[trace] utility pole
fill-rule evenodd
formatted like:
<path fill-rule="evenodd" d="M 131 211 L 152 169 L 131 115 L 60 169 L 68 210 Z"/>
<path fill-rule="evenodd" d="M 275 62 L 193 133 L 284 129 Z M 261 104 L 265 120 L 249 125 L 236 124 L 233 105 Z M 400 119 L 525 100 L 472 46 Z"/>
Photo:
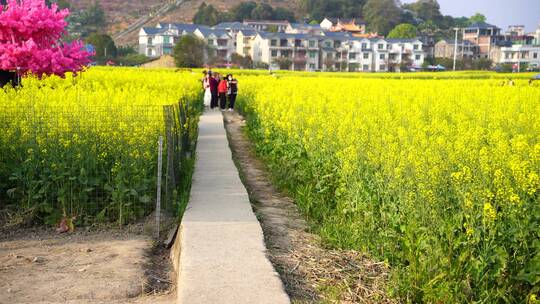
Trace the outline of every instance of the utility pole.
<path fill-rule="evenodd" d="M 455 32 L 455 37 L 454 50 L 453 67 L 453 71 L 456 71 L 456 65 L 457 55 L 458 33 L 459 28 L 454 28 Z"/>

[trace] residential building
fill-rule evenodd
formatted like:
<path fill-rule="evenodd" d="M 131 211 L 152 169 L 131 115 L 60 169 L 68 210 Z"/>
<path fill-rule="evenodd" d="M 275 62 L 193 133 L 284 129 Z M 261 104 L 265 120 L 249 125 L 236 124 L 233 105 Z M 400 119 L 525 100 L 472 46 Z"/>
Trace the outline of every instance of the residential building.
<path fill-rule="evenodd" d="M 419 67 L 423 64 L 425 57 L 422 47 L 422 42 L 418 39 L 385 39 L 379 38 L 371 39 L 354 37 L 348 33 L 338 32 L 324 32 L 324 35 L 295 34 L 281 33 L 258 33 L 253 42 L 252 53 L 254 62 L 263 62 L 269 64 L 271 69 L 279 69 L 278 61 L 283 57 L 292 60 L 290 69 L 311 71 L 316 70 L 377 72 L 390 71 L 399 71 L 402 65 Z"/>
<path fill-rule="evenodd" d="M 373 53 L 372 40 L 366 38 L 362 38 L 354 37 L 348 41 L 348 46 L 349 50 L 348 55 L 348 61 L 347 70 L 352 72 L 356 72 L 360 71 L 365 72 L 369 72 L 373 70 L 373 65 L 374 57 Z"/>
<path fill-rule="evenodd" d="M 523 64 L 527 65 L 531 67 L 540 67 L 540 45 L 514 45 L 510 47 L 502 47 L 500 50 L 501 53 L 499 62 L 503 64 Z"/>
<path fill-rule="evenodd" d="M 319 40 L 320 46 L 320 52 L 321 60 L 320 65 L 321 69 L 326 70 L 346 71 L 348 63 L 348 41 L 354 38 L 349 33 L 339 32 L 324 32 L 323 36 L 321 36 Z"/>
<path fill-rule="evenodd" d="M 199 28 L 193 32 L 196 36 L 206 41 L 207 45 L 215 50 L 217 57 L 224 61 L 229 62 L 232 54 L 236 51 L 235 42 L 232 37 L 227 31 L 222 29 L 217 29 Z"/>
<path fill-rule="evenodd" d="M 508 29 L 505 35 L 510 36 L 525 36 L 525 26 L 523 25 L 512 25 L 508 26 Z"/>
<path fill-rule="evenodd" d="M 387 61 L 387 67 L 388 71 L 400 71 L 402 65 L 415 67 L 420 69 L 425 59 L 425 53 L 423 50 L 423 42 L 419 39 L 384 39 L 388 43 L 387 47 L 389 51 Z"/>
<path fill-rule="evenodd" d="M 252 27 L 244 24 L 240 22 L 222 22 L 224 23 L 220 23 L 213 27 L 215 29 L 219 29 L 227 31 L 230 36 L 232 37 L 234 44 L 235 48 L 236 46 L 236 35 L 241 31 L 254 31 L 256 30 Z"/>
<path fill-rule="evenodd" d="M 261 32 L 253 39 L 252 57 L 255 62 L 260 62 L 267 63 L 271 69 L 279 69 L 279 65 L 277 61 L 281 59 L 289 59 L 291 63 L 291 69 L 296 70 L 302 70 L 313 71 L 319 69 L 319 54 L 318 37 L 313 35 L 301 34 L 273 33 Z"/>
<path fill-rule="evenodd" d="M 236 53 L 245 57 L 246 56 L 250 56 L 252 59 L 254 56 L 252 49 L 253 51 L 253 42 L 258 32 L 255 30 L 240 30 L 236 35 Z"/>
<path fill-rule="evenodd" d="M 479 57 L 490 58 L 491 48 L 492 46 L 497 44 L 500 40 L 504 40 L 500 33 L 501 29 L 496 26 L 482 22 L 473 24 L 468 27 L 463 29 L 463 40 L 466 40 L 474 44 L 478 45 Z"/>
<path fill-rule="evenodd" d="M 326 29 L 323 29 L 319 24 L 311 25 L 313 24 L 301 23 L 290 23 L 285 30 L 286 33 L 297 34 L 305 34 L 322 35 L 323 33 Z"/>
<path fill-rule="evenodd" d="M 525 27 L 522 25 L 512 25 L 514 26 L 510 26 L 504 36 L 504 40 L 508 45 L 515 44 L 532 44 L 535 39 L 535 38 L 534 34 L 529 34 L 525 33 Z"/>
<path fill-rule="evenodd" d="M 207 29 L 208 27 L 201 25 L 174 23 L 159 23 L 154 27 L 143 27 L 139 32 L 139 53 L 147 56 L 153 58 L 159 57 L 163 55 L 171 54 L 174 46 L 182 35 L 191 34 L 198 28 Z"/>
<path fill-rule="evenodd" d="M 363 71 L 367 72 L 398 71 L 402 65 L 413 66 L 417 67 L 422 65 L 425 55 L 422 41 L 418 39 L 385 39 L 381 37 L 357 37 L 357 34 L 346 31 L 330 31 L 319 25 L 300 24 L 296 23 L 283 25 L 282 29 L 287 32 L 268 32 L 255 29 L 256 23 L 249 24 L 236 22 L 229 22 L 219 24 L 213 28 L 192 24 L 160 23 L 155 27 L 142 27 L 139 34 L 139 52 L 150 57 L 158 57 L 172 53 L 173 47 L 182 35 L 192 34 L 204 40 L 211 47 L 215 49 L 217 57 L 223 62 L 230 62 L 232 54 L 236 53 L 245 56 L 250 56 L 255 63 L 267 63 L 272 70 L 286 67 L 291 70 L 306 71 L 326 70 L 337 71 Z"/>
<path fill-rule="evenodd" d="M 259 31 L 274 32 L 285 32 L 285 31 L 290 24 L 289 21 L 283 20 L 244 20 L 244 25 L 247 25 Z"/>
<path fill-rule="evenodd" d="M 457 47 L 457 58 L 464 59 L 462 58 L 467 58 L 471 59 L 475 57 L 479 52 L 479 46 L 467 40 L 463 40 L 458 42 Z M 442 40 L 436 43 L 434 49 L 434 57 L 439 58 L 453 58 L 455 49 L 454 41 L 449 39 L 450 40 Z"/>

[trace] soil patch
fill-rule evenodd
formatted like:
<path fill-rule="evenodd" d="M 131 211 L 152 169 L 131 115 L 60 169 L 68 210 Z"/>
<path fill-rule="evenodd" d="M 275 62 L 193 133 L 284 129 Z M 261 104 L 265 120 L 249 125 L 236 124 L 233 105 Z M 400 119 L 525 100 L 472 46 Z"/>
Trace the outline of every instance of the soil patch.
<path fill-rule="evenodd" d="M 44 227 L 16 229 L 0 232 L 0 303 L 174 303 L 174 277 L 167 250 L 159 247 L 145 231 L 146 225 L 139 224 L 121 228 L 102 228 L 98 229 L 81 228 L 70 234 L 58 234 L 52 228 Z"/>
<path fill-rule="evenodd" d="M 291 198 L 284 195 L 272 184 L 270 175 L 263 162 L 256 157 L 252 144 L 243 131 L 245 124 L 243 117 L 234 112 L 224 112 L 224 119 L 231 149 L 242 179 L 248 191 L 255 212 L 261 223 L 264 233 L 269 257 L 284 282 L 285 288 L 294 303 L 393 303 L 386 295 L 384 291 L 387 278 L 387 270 L 383 263 L 378 263 L 359 252 L 327 249 L 323 247 L 318 236 L 308 231 L 308 225 Z"/>

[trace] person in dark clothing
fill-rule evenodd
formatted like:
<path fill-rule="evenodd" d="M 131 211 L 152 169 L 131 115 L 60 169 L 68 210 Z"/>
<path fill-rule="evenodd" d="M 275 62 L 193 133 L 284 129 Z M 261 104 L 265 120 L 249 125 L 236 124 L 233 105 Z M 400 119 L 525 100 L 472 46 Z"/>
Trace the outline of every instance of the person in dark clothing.
<path fill-rule="evenodd" d="M 227 98 L 228 87 L 228 83 L 227 79 L 223 78 L 219 83 L 218 86 L 218 90 L 220 105 L 221 110 L 225 110 L 226 106 Z"/>
<path fill-rule="evenodd" d="M 209 78 L 209 83 L 211 94 L 211 101 L 210 108 L 212 109 L 218 106 L 218 81 L 217 77 L 219 77 L 219 75 L 215 74 L 209 72 L 210 77 Z"/>
<path fill-rule="evenodd" d="M 235 78 L 234 79 L 232 74 L 228 74 L 230 75 L 227 75 L 228 87 L 228 97 L 229 103 L 228 107 L 229 111 L 233 111 L 237 95 L 238 89 L 238 82 Z"/>

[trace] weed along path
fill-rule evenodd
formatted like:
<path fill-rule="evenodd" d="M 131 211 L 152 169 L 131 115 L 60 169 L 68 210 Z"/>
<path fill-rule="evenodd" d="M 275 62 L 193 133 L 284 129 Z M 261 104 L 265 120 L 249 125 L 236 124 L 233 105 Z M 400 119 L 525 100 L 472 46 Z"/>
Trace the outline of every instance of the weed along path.
<path fill-rule="evenodd" d="M 181 249 L 179 261 L 178 286 L 178 303 L 184 304 L 209 303 L 290 303 L 289 298 L 285 292 L 280 278 L 267 257 L 262 228 L 252 210 L 247 192 L 240 179 L 232 158 L 224 127 L 222 113 L 211 109 L 200 117 L 197 158 L 191 191 L 191 198 L 183 217 L 178 237 Z"/>

